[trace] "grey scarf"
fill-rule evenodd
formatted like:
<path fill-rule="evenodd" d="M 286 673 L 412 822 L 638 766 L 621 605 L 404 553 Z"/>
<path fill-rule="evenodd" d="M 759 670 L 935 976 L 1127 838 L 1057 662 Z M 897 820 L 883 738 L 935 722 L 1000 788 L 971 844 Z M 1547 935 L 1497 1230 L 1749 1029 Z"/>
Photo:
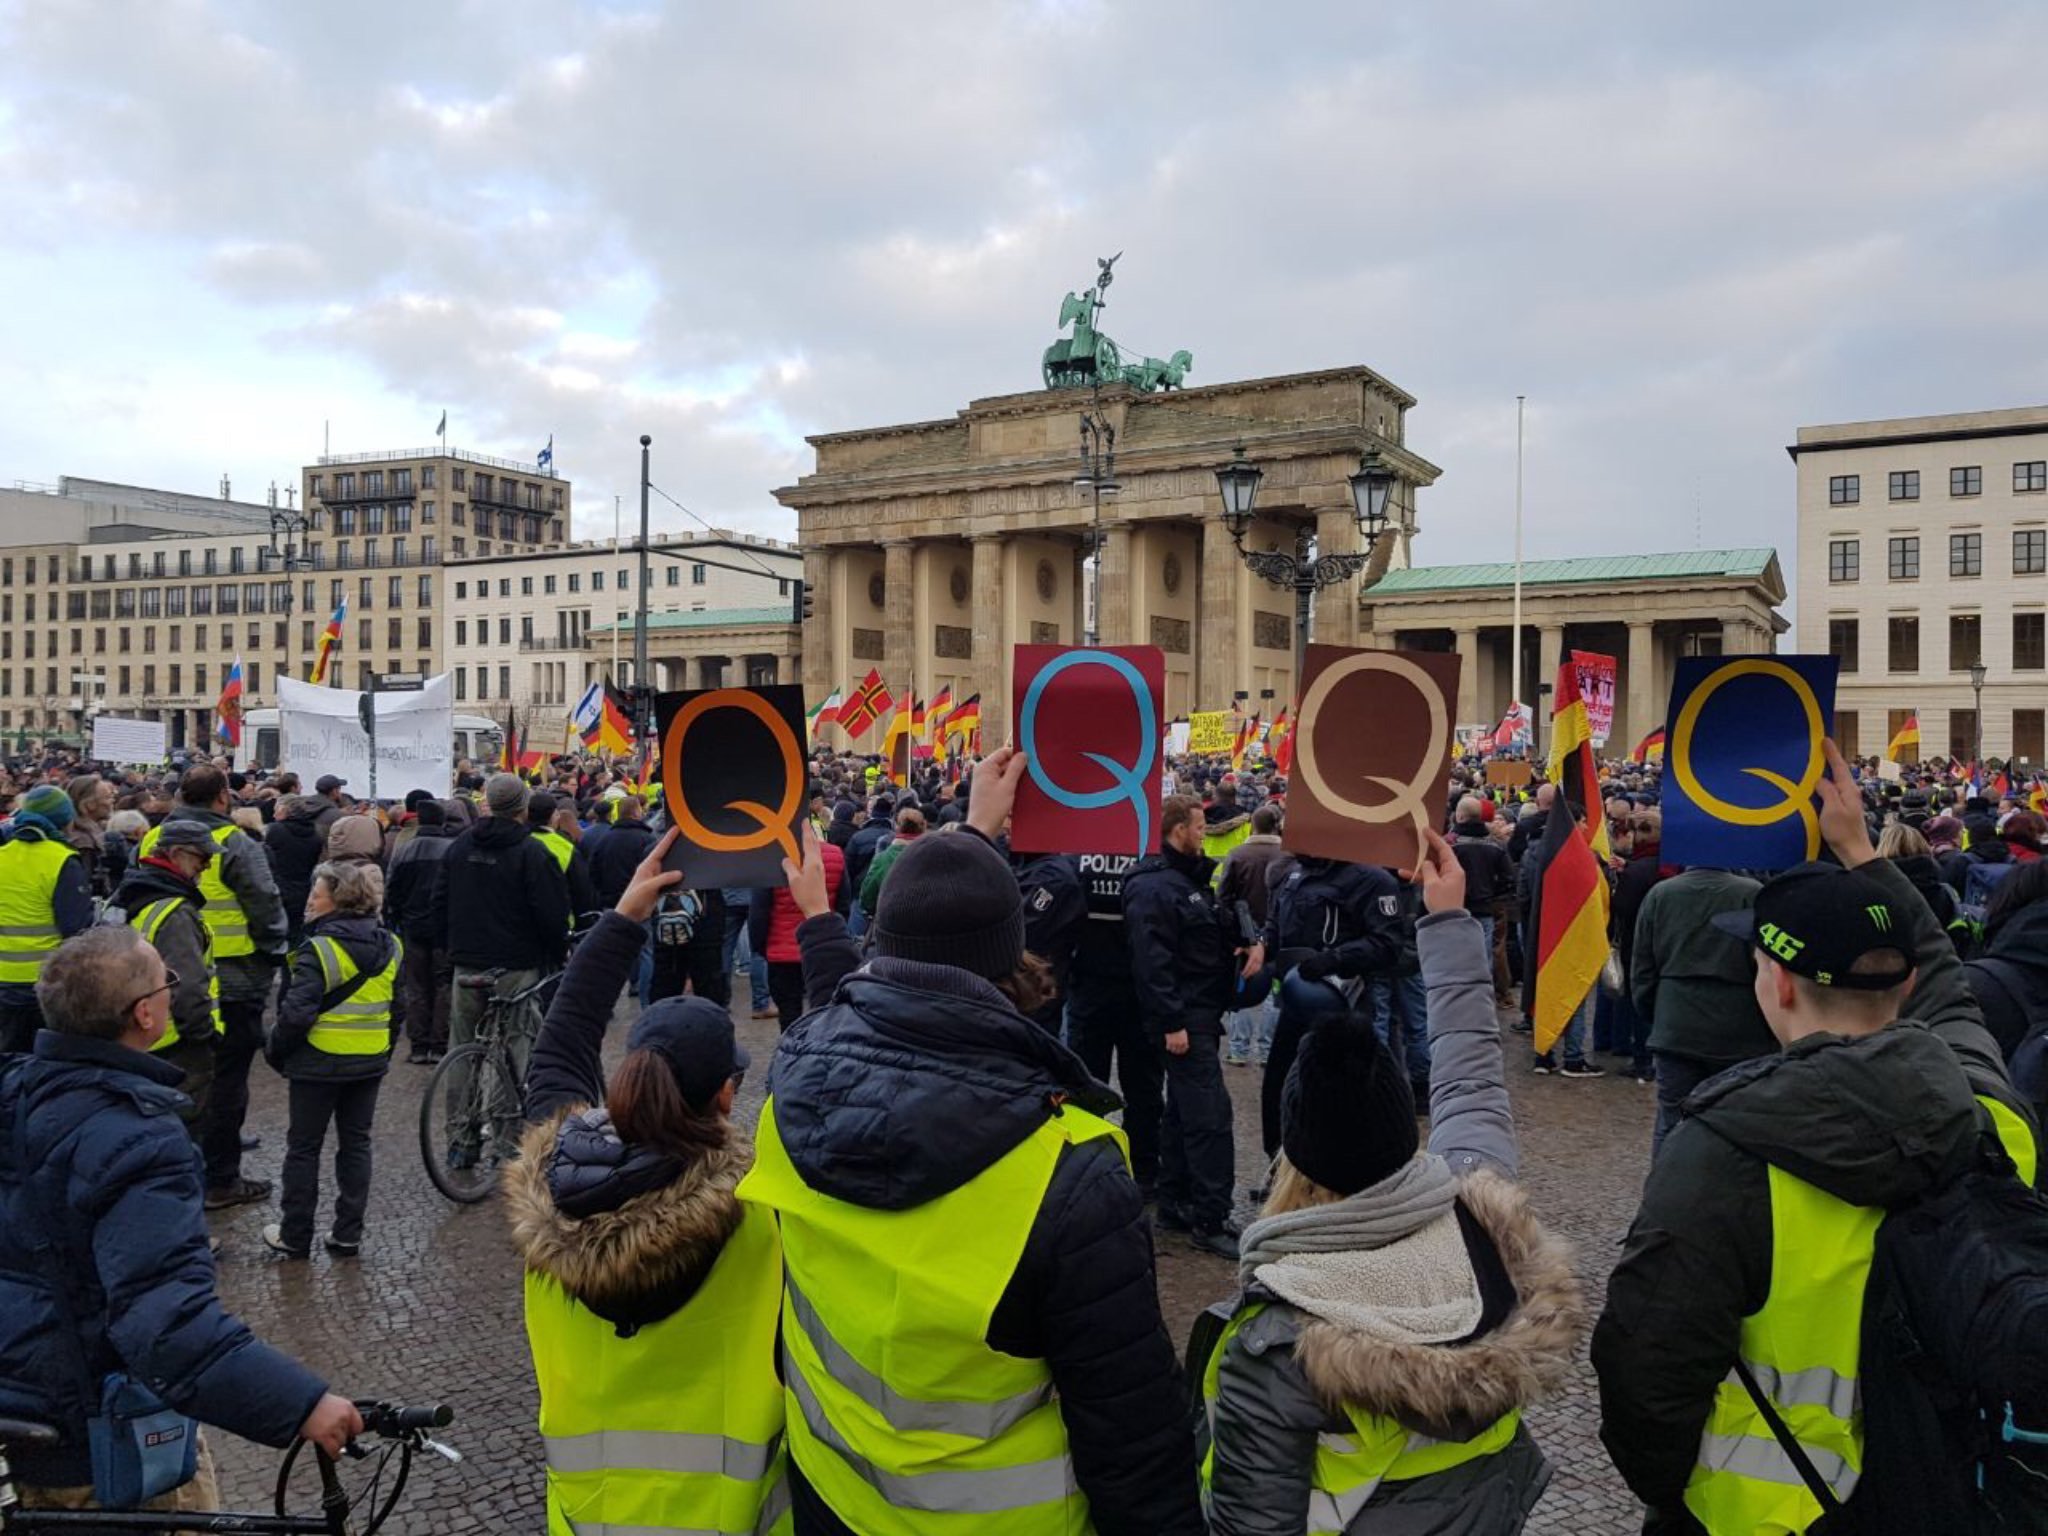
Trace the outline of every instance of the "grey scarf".
<path fill-rule="evenodd" d="M 1246 1229 L 1241 1240 L 1240 1277 L 1248 1282 L 1258 1267 L 1289 1255 L 1362 1251 L 1383 1248 L 1452 1213 L 1458 1183 L 1444 1159 L 1434 1154 L 1422 1154 L 1382 1181 L 1338 1202 L 1260 1219 Z"/>

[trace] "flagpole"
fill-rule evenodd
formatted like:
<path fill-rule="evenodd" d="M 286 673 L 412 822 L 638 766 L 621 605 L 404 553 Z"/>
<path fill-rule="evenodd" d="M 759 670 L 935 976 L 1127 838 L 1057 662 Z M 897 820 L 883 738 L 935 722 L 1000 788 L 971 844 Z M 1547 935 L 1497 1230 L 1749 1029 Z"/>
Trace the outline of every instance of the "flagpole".
<path fill-rule="evenodd" d="M 1513 633 L 1511 652 L 1511 703 L 1521 704 L 1523 648 L 1523 484 L 1525 396 L 1517 394 L 1517 427 L 1514 530 Z"/>
<path fill-rule="evenodd" d="M 619 673 L 619 655 L 620 637 L 619 626 L 615 623 L 611 626 L 613 635 L 612 660 L 612 676 L 615 680 Z M 622 496 L 615 492 L 615 519 L 614 554 L 619 550 L 621 537 Z"/>

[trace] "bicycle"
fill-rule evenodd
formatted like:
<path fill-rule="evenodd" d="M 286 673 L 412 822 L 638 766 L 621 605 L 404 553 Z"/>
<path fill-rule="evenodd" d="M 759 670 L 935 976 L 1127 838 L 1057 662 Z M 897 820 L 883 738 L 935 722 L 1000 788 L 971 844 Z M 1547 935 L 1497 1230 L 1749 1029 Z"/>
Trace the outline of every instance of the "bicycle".
<path fill-rule="evenodd" d="M 55 1427 L 39 1421 L 0 1417 L 0 1532 L 7 1536 L 61 1536 L 72 1532 L 251 1533 L 255 1536 L 372 1536 L 389 1518 L 406 1486 L 415 1452 L 426 1450 L 459 1463 L 461 1454 L 426 1433 L 453 1422 L 448 1406 L 404 1407 L 380 1401 L 357 1402 L 367 1432 L 386 1442 L 374 1451 L 350 1443 L 343 1457 L 363 1468 L 345 1482 L 336 1462 L 316 1448 L 310 1462 L 317 1469 L 320 1513 L 292 1516 L 286 1509 L 300 1491 L 292 1487 L 292 1474 L 308 1442 L 298 1441 L 285 1453 L 277 1481 L 272 1514 L 227 1511 L 186 1513 L 134 1510 L 31 1510 L 20 1507 L 8 1460 L 8 1448 L 55 1446 L 61 1437 Z M 383 1484 L 395 1456 L 397 1464 L 387 1492 Z M 366 1509 L 367 1523 L 355 1524 L 351 1516 Z"/>
<path fill-rule="evenodd" d="M 462 977 L 457 986 L 489 994 L 474 1039 L 447 1052 L 429 1079 L 420 1107 L 419 1132 L 423 1160 L 430 1179 L 444 1196 L 459 1203 L 479 1203 L 496 1188 L 504 1164 L 516 1158 L 522 1126 L 523 1076 L 512 1050 L 510 1023 L 529 1007 L 544 1014 L 561 974 L 552 974 L 514 993 L 501 995 L 496 991 L 507 970 L 498 968 Z"/>

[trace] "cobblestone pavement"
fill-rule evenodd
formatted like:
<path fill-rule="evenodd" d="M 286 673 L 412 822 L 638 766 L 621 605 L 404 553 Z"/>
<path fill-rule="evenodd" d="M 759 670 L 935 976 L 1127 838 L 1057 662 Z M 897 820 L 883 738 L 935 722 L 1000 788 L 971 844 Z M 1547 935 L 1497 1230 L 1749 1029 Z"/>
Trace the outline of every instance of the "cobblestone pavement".
<path fill-rule="evenodd" d="M 465 1455 L 460 1466 L 424 1457 L 388 1530 L 409 1533 L 526 1532 L 545 1528 L 536 1396 L 524 1340 L 520 1276 L 499 1203 L 453 1207 L 426 1180 L 417 1145 L 417 1106 L 428 1069 L 394 1062 L 378 1107 L 374 1182 L 365 1245 L 359 1261 L 334 1261 L 318 1249 L 306 1263 L 279 1260 L 262 1247 L 258 1233 L 275 1210 L 257 1205 L 213 1215 L 226 1301 L 264 1337 L 298 1354 L 349 1395 L 453 1404 L 457 1420 L 445 1437 Z M 1631 1214 L 1646 1164 L 1652 1091 L 1627 1080 L 1573 1081 L 1528 1076 L 1525 1038 L 1509 1034 L 1509 1074 L 1522 1134 L 1524 1178 L 1539 1214 L 1574 1241 L 1593 1308 Z M 1557 1473 L 1527 1529 L 1585 1536 L 1619 1536 L 1640 1529 L 1640 1514 L 1599 1447 L 1593 1373 L 1583 1363 L 1564 1392 L 1527 1416 Z M 1178 1347 L 1196 1313 L 1232 1287 L 1231 1267 L 1161 1235 L 1162 1304 Z M 224 1496 L 232 1507 L 269 1509 L 277 1466 L 277 1453 L 214 1433 Z M 250 1125 L 265 1141 L 247 1160 L 250 1174 L 274 1178 L 284 1137 L 285 1086 L 258 1061 L 253 1078 Z M 1237 1108 L 1240 1184 L 1249 1187 L 1259 1176 L 1256 1069 L 1225 1069 Z M 756 1061 L 738 1110 L 749 1125 L 758 1115 L 775 1025 L 742 1018 L 740 1030 Z"/>

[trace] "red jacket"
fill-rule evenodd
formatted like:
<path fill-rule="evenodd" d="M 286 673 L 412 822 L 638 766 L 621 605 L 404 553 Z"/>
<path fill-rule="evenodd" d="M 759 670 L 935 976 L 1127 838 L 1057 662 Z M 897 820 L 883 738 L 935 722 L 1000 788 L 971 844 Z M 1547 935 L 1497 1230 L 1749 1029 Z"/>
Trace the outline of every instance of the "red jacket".
<path fill-rule="evenodd" d="M 767 941 L 763 952 L 770 963 L 801 963 L 801 955 L 796 938 L 796 931 L 803 918 L 785 886 L 773 889 Z M 821 848 L 831 906 L 837 910 L 840 889 L 845 873 L 845 859 L 842 849 L 830 843 L 822 843 Z"/>

